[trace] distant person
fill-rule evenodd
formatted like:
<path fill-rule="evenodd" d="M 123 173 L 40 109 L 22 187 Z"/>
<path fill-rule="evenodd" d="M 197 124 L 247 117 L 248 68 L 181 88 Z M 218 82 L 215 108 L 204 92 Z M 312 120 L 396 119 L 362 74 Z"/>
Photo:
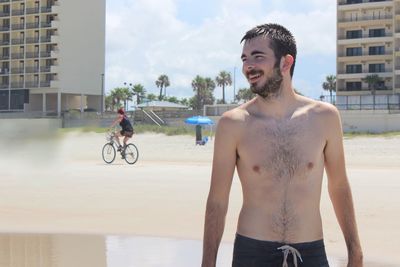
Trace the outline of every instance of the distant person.
<path fill-rule="evenodd" d="M 118 131 L 115 132 L 116 140 L 118 144 L 118 151 L 123 151 L 127 144 L 127 142 L 133 135 L 134 131 L 132 125 L 129 120 L 123 108 L 119 108 L 117 111 L 117 117 L 111 125 L 110 128 L 112 128 L 117 124 L 121 125 L 122 130 Z M 124 147 L 123 145 L 122 147 L 119 139 L 120 137 L 124 137 L 123 142 Z"/>
<path fill-rule="evenodd" d="M 328 263 L 324 246 L 320 207 L 321 188 L 324 167 L 327 173 L 329 194 L 346 242 L 348 254 L 348 267 L 361 267 L 363 263 L 363 256 L 359 239 L 351 191 L 345 168 L 342 129 L 338 110 L 332 105 L 304 97 L 295 93 L 292 82 L 297 50 L 294 37 L 287 29 L 277 24 L 265 24 L 256 27 L 247 32 L 242 39 L 244 43 L 241 57 L 243 64 L 242 70 L 256 96 L 251 100 L 238 107 L 223 114 L 217 126 L 210 188 L 206 209 L 202 267 L 216 267 L 217 252 L 223 233 L 233 175 L 236 167 L 242 187 L 243 203 L 238 222 L 233 254 L 232 267 L 265 267 L 286 266 L 327 267 Z"/>

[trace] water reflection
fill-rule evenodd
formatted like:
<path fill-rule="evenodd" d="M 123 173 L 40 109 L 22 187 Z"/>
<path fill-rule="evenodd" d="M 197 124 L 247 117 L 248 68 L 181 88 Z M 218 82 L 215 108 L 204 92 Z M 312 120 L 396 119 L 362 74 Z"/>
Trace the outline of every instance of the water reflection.
<path fill-rule="evenodd" d="M 190 267 L 200 266 L 202 241 L 196 240 L 182 240 L 152 237 L 124 236 L 65 235 L 61 234 L 50 235 L 44 234 L 40 235 L 26 234 L 0 234 L 0 267 Z M 222 243 L 220 248 L 217 267 L 231 267 L 232 249 L 232 243 Z M 345 261 L 329 257 L 330 267 L 345 267 Z M 395 266 L 368 262 L 363 267 L 393 267 Z"/>

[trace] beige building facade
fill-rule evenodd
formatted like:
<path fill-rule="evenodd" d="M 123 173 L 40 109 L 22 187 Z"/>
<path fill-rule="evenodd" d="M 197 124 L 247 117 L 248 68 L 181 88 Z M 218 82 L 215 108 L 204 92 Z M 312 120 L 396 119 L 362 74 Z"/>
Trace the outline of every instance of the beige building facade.
<path fill-rule="evenodd" d="M 376 104 L 374 108 L 383 109 L 393 107 L 399 104 L 400 84 L 400 0 L 338 0 L 337 11 L 337 103 L 338 107 L 346 105 L 354 105 L 355 109 L 370 109 L 372 102 Z M 381 78 L 381 82 L 377 85 L 376 89 L 375 98 L 372 94 L 368 84 L 363 80 L 366 76 L 376 74 Z"/>
<path fill-rule="evenodd" d="M 0 112 L 10 112 L 17 111 L 60 115 L 64 111 L 72 109 L 91 109 L 99 111 L 102 107 L 102 95 L 104 83 L 105 57 L 105 0 L 0 0 Z"/>

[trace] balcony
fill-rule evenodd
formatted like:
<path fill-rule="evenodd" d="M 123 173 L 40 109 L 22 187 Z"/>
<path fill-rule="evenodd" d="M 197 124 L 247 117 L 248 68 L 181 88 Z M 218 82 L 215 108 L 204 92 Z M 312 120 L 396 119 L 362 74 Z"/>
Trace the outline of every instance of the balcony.
<path fill-rule="evenodd" d="M 41 24 L 37 23 L 27 23 L 26 26 L 27 29 L 34 29 L 39 28 L 39 25 Z"/>
<path fill-rule="evenodd" d="M 25 10 L 23 9 L 15 9 L 17 10 L 12 10 L 11 14 L 14 16 L 18 16 L 23 15 L 25 14 Z"/>
<path fill-rule="evenodd" d="M 26 42 L 27 44 L 38 43 L 39 42 L 39 38 L 32 37 L 28 37 L 27 39 L 26 37 Z"/>
<path fill-rule="evenodd" d="M 23 59 L 24 57 L 24 53 L 12 53 L 11 56 L 12 59 Z"/>
<path fill-rule="evenodd" d="M 10 30 L 10 26 L 0 26 L 0 32 L 9 31 Z"/>
<path fill-rule="evenodd" d="M 11 70 L 11 74 L 19 74 L 24 73 L 24 68 L 12 68 Z"/>
<path fill-rule="evenodd" d="M 358 18 L 351 18 L 339 19 L 338 24 L 338 26 L 342 28 L 346 28 L 350 27 L 354 25 L 363 27 L 362 26 L 366 27 L 375 25 L 380 24 L 378 25 L 385 24 L 391 24 L 393 19 L 393 16 L 362 16 Z"/>
<path fill-rule="evenodd" d="M 52 9 L 52 7 L 50 6 L 44 6 L 46 7 L 41 7 L 41 13 L 51 13 Z"/>
<path fill-rule="evenodd" d="M 37 81 L 27 81 L 26 83 L 26 87 L 29 88 L 35 88 L 39 87 L 39 82 Z"/>
<path fill-rule="evenodd" d="M 50 85 L 51 81 L 41 81 L 40 83 L 40 87 L 50 87 Z"/>
<path fill-rule="evenodd" d="M 6 17 L 10 16 L 10 13 L 8 12 L 4 13 L 6 12 L 0 12 L 0 17 Z"/>
<path fill-rule="evenodd" d="M 9 84 L 0 84 L 0 89 L 8 89 L 9 88 Z"/>
<path fill-rule="evenodd" d="M 51 22 L 41 22 L 41 28 L 50 28 L 51 26 Z"/>
<path fill-rule="evenodd" d="M 39 13 L 40 9 L 38 8 L 27 8 L 26 11 L 27 16 L 29 14 L 35 14 Z"/>
<path fill-rule="evenodd" d="M 40 37 L 40 40 L 42 43 L 51 42 L 51 36 L 44 36 Z"/>
<path fill-rule="evenodd" d="M 40 72 L 43 73 L 47 72 L 48 74 L 51 70 L 51 66 L 44 66 L 40 67 Z"/>
<path fill-rule="evenodd" d="M 26 67 L 26 68 L 25 72 L 28 73 L 39 73 L 39 68 L 37 67 Z"/>
<path fill-rule="evenodd" d="M 0 60 L 9 60 L 10 59 L 10 55 L 8 54 L 3 54 L 5 55 L 0 55 Z"/>
<path fill-rule="evenodd" d="M 9 0 L 0 0 L 0 3 L 9 3 L 11 1 Z"/>
<path fill-rule="evenodd" d="M 338 11 L 344 11 L 357 10 L 361 8 L 362 6 L 362 9 L 369 9 L 387 7 L 392 7 L 393 1 L 391 0 L 375 1 L 377 2 L 365 0 L 359 2 L 362 2 L 360 3 L 354 3 L 357 1 L 347 1 L 343 0 L 338 2 Z"/>
<path fill-rule="evenodd" d="M 41 51 L 40 53 L 40 57 L 43 58 L 51 57 L 51 51 Z"/>
<path fill-rule="evenodd" d="M 393 52 L 391 51 L 386 51 L 386 53 L 384 54 L 371 55 L 367 52 L 365 52 L 360 55 L 349 56 L 344 53 L 338 53 L 338 62 L 356 62 L 365 61 L 384 60 L 391 60 L 393 57 Z"/>
<path fill-rule="evenodd" d="M 10 41 L 8 40 L 0 40 L 0 46 L 7 45 L 11 44 L 10 43 Z"/>
<path fill-rule="evenodd" d="M 24 83 L 22 82 L 18 82 L 14 83 L 11 83 L 11 88 L 13 89 L 17 89 L 24 88 Z"/>
<path fill-rule="evenodd" d="M 24 44 L 24 39 L 12 39 L 11 42 L 12 45 L 15 45 Z"/>
<path fill-rule="evenodd" d="M 26 58 L 39 58 L 39 52 L 27 52 L 26 54 Z"/>
<path fill-rule="evenodd" d="M 392 69 L 387 68 L 386 67 L 385 72 L 373 73 L 371 73 L 367 71 L 359 73 L 347 73 L 343 71 L 338 71 L 337 78 L 338 79 L 360 79 L 364 78 L 368 75 L 377 74 L 382 78 L 392 78 L 393 72 L 392 74 Z"/>
<path fill-rule="evenodd" d="M 391 33 L 387 33 L 382 36 L 369 36 L 369 34 L 364 34 L 358 38 L 349 38 L 349 39 L 344 35 L 339 35 L 338 38 L 338 44 L 341 45 L 359 44 L 362 43 L 369 43 L 388 42 L 392 42 L 393 40 L 393 34 Z"/>
<path fill-rule="evenodd" d="M 7 68 L 1 68 L 0 71 L 0 75 L 8 75 L 9 73 L 9 69 Z"/>
<path fill-rule="evenodd" d="M 13 24 L 11 28 L 13 29 L 11 30 L 20 30 L 25 28 L 25 25 L 23 24 Z"/>

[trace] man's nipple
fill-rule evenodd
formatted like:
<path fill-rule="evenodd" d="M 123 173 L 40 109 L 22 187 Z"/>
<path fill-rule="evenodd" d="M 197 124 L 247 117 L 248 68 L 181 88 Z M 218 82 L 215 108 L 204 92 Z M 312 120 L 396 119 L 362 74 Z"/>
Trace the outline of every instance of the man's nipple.
<path fill-rule="evenodd" d="M 254 165 L 256 166 L 253 166 L 253 171 L 259 173 L 260 173 L 260 167 L 258 165 Z"/>

